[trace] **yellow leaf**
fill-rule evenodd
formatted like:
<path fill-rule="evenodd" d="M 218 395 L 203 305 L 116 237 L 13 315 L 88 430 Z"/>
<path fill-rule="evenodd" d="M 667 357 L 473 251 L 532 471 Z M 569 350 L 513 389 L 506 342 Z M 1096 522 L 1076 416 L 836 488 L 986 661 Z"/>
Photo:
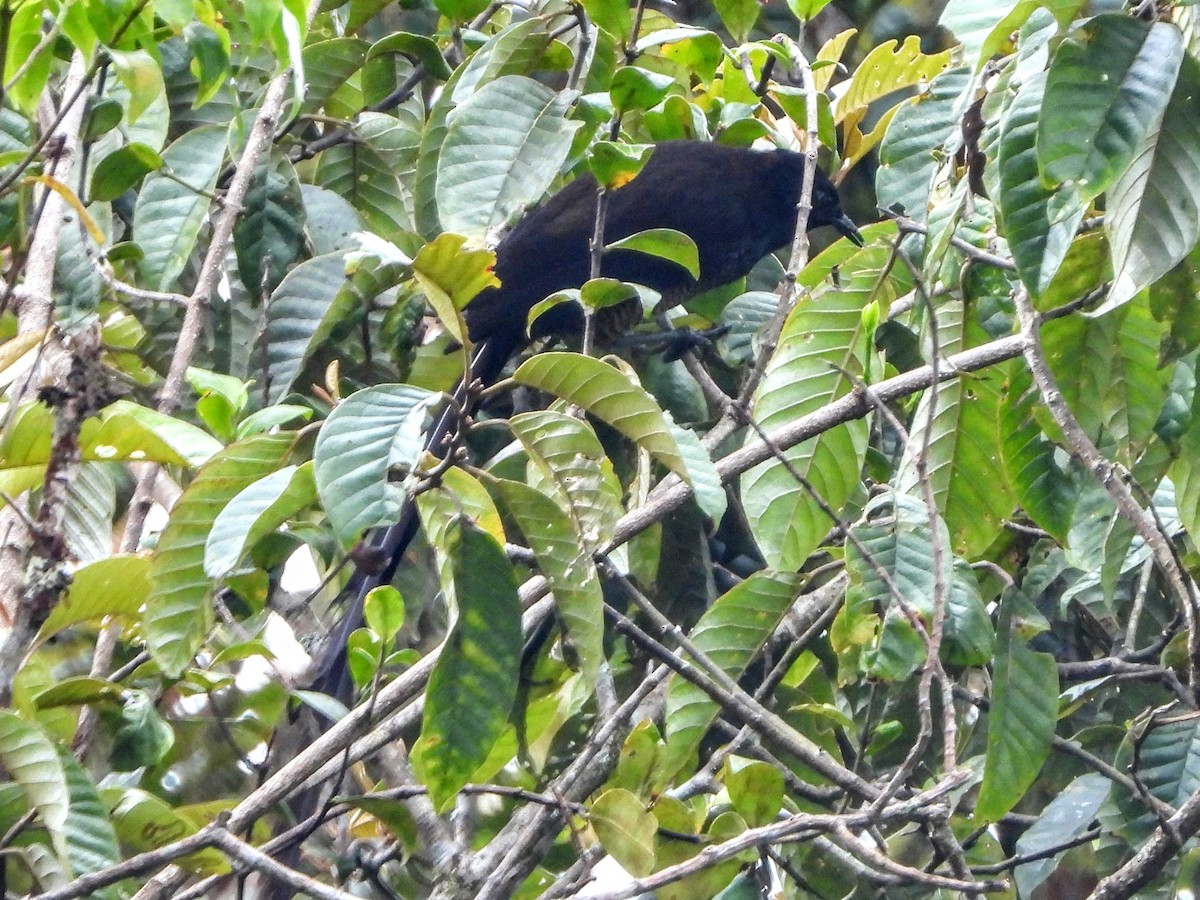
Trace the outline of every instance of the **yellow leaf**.
<path fill-rule="evenodd" d="M 877 100 L 894 92 L 929 81 L 950 64 L 952 49 L 931 56 L 921 53 L 919 38 L 911 36 L 897 49 L 895 40 L 888 41 L 873 49 L 858 67 L 845 91 L 837 100 L 834 107 L 834 122 L 840 123 L 855 113 L 862 111 Z"/>
<path fill-rule="evenodd" d="M 850 39 L 856 35 L 858 30 L 851 28 L 843 31 L 831 38 L 825 43 L 817 54 L 815 62 L 826 61 L 839 62 Z M 837 65 L 816 68 L 813 73 L 815 85 L 818 91 L 825 91 L 838 67 Z"/>

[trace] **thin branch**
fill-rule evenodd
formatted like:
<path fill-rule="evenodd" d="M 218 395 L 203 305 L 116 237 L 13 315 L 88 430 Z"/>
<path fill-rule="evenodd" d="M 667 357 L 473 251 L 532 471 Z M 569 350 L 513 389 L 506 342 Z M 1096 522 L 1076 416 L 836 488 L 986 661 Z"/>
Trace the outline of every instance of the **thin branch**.
<path fill-rule="evenodd" d="M 736 856 L 748 849 L 807 840 L 819 834 L 850 834 L 849 829 L 866 827 L 881 822 L 910 819 L 916 813 L 932 804 L 941 802 L 945 794 L 968 777 L 965 772 L 944 780 L 932 789 L 908 800 L 886 806 L 877 820 L 865 813 L 850 813 L 839 815 L 797 814 L 775 823 L 750 829 L 727 841 L 706 847 L 698 854 L 682 863 L 664 868 L 652 875 L 613 891 L 590 893 L 591 900 L 627 900 L 676 882 Z M 921 873 L 925 883 L 944 889 L 970 892 L 1004 890 L 1007 886 L 1001 882 L 972 882 Z M 877 854 L 871 854 L 872 860 L 894 871 L 898 868 L 908 881 L 916 877 L 914 871 Z"/>
<path fill-rule="evenodd" d="M 1103 456 L 1081 427 L 1058 389 L 1057 382 L 1046 361 L 1040 342 L 1040 320 L 1026 292 L 1019 288 L 1015 297 L 1023 344 L 1023 352 L 1045 406 L 1062 432 L 1066 448 L 1075 460 L 1091 473 L 1114 501 L 1120 515 L 1127 520 L 1150 549 L 1188 626 L 1188 683 L 1195 701 L 1200 695 L 1200 601 L 1197 596 L 1196 585 L 1180 566 L 1168 535 L 1164 534 L 1127 487 L 1124 474 L 1117 465 Z"/>
<path fill-rule="evenodd" d="M 788 266 L 779 292 L 780 300 L 771 318 L 759 333 L 759 347 L 755 362 L 740 391 L 734 407 L 744 413 L 750 409 L 754 393 L 765 374 L 767 365 L 774 354 L 783 327 L 798 298 L 798 275 L 808 263 L 809 249 L 807 229 L 812 207 L 812 196 L 817 165 L 817 149 L 819 145 L 817 92 L 811 69 L 798 45 L 794 45 L 794 59 L 800 73 L 805 93 L 806 121 L 804 139 L 805 164 L 797 205 L 796 226 Z"/>
<path fill-rule="evenodd" d="M 608 576 L 618 582 L 644 615 L 694 661 L 705 677 L 701 677 L 683 661 L 665 655 L 661 662 L 670 666 L 710 696 L 730 719 L 750 728 L 776 746 L 797 757 L 807 766 L 847 791 L 863 798 L 872 799 L 879 793 L 875 788 L 842 766 L 826 751 L 810 739 L 798 732 L 745 691 L 708 658 L 677 626 L 656 610 L 627 579 L 610 570 Z M 631 621 L 611 608 L 606 608 L 606 613 L 618 624 L 618 628 L 645 646 L 649 637 Z"/>
<path fill-rule="evenodd" d="M 191 363 L 207 322 L 210 298 L 213 293 L 258 159 L 268 146 L 291 80 L 290 72 L 283 72 L 275 77 L 267 88 L 262 105 L 237 166 L 234 177 L 226 194 L 194 289 L 188 298 L 182 327 L 157 406 L 159 412 L 172 414 L 180 404 L 187 370 Z M 141 470 L 128 513 L 122 547 L 123 552 L 133 552 L 139 544 L 146 514 L 159 470 L 157 465 L 145 464 Z"/>
<path fill-rule="evenodd" d="M 355 895 L 333 888 L 297 872 L 279 863 L 266 854 L 239 839 L 224 828 L 212 829 L 210 836 L 212 845 L 245 867 L 275 881 L 281 882 L 318 900 L 359 900 Z"/>
<path fill-rule="evenodd" d="M 963 253 L 968 259 L 1006 271 L 1016 272 L 1015 264 L 1011 259 L 993 254 L 978 247 L 955 235 L 950 238 L 950 244 Z M 911 234 L 928 235 L 927 227 L 907 217 L 886 209 L 880 209 L 881 213 L 895 220 L 901 234 Z"/>
<path fill-rule="evenodd" d="M 474 900 L 501 900 L 510 896 L 540 861 L 557 836 L 566 820 L 562 809 L 556 810 L 542 805 L 530 805 L 516 811 L 492 841 L 477 854 L 472 866 L 470 885 L 479 887 Z M 661 688 L 670 670 L 660 665 L 648 674 L 633 692 L 612 714 L 596 723 L 593 732 L 571 765 L 552 784 L 548 790 L 567 801 L 584 799 L 602 785 L 619 762 L 621 747 L 648 698 Z M 434 896 L 435 900 L 448 896 L 438 891 Z"/>

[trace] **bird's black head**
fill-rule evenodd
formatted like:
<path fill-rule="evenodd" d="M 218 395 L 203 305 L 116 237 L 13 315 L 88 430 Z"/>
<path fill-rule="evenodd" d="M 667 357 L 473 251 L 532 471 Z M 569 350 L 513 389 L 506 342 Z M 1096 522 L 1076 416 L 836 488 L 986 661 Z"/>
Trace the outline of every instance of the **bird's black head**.
<path fill-rule="evenodd" d="M 863 238 L 854 223 L 842 209 L 838 192 L 831 180 L 819 168 L 815 174 L 812 199 L 812 211 L 810 215 L 809 228 L 826 225 L 831 227 L 861 248 L 864 244 Z"/>

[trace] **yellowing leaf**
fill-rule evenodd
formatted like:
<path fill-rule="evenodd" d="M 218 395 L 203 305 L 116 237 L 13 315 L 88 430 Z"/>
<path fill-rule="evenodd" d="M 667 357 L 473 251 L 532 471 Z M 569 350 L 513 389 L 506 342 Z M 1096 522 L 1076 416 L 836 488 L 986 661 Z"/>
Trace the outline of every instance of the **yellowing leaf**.
<path fill-rule="evenodd" d="M 845 92 L 835 103 L 834 120 L 839 123 L 854 113 L 863 110 L 873 102 L 896 91 L 930 80 L 950 64 L 951 49 L 931 56 L 921 53 L 919 38 L 910 35 L 898 49 L 895 40 L 888 41 L 873 49 L 858 67 Z"/>
<path fill-rule="evenodd" d="M 814 62 L 830 61 L 836 63 L 840 60 L 849 42 L 857 33 L 856 29 L 851 28 L 843 31 L 831 38 L 823 45 L 818 53 Z M 817 91 L 825 91 L 837 69 L 837 65 L 814 67 L 813 77 Z"/>
<path fill-rule="evenodd" d="M 489 287 L 499 286 L 499 281 L 491 270 L 496 258 L 491 251 L 465 249 L 466 237 L 444 232 L 420 250 L 413 262 L 414 275 L 442 323 L 459 343 L 466 344 L 466 333 L 460 312 L 479 292 Z"/>

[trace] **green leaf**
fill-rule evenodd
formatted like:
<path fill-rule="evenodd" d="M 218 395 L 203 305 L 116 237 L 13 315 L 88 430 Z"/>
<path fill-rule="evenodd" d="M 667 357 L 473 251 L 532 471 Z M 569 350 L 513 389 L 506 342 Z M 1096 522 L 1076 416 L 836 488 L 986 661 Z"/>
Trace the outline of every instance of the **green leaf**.
<path fill-rule="evenodd" d="M 830 0 L 788 0 L 788 7 L 801 23 L 807 23 L 823 9 L 827 6 Z"/>
<path fill-rule="evenodd" d="M 110 616 L 133 620 L 150 593 L 150 560 L 143 556 L 120 554 L 95 561 L 76 570 L 66 594 L 55 606 L 39 631 L 38 642 L 44 640 L 73 625 L 89 621 L 97 621 Z"/>
<path fill-rule="evenodd" d="M 732 757 L 727 760 L 727 773 L 724 779 L 724 785 L 735 810 L 750 827 L 764 826 L 773 822 L 780 812 L 784 795 L 784 774 L 777 766 L 761 761 L 735 761 Z"/>
<path fill-rule="evenodd" d="M 633 285 L 610 278 L 596 278 L 588 281 L 577 291 L 578 297 L 571 296 L 571 292 L 559 292 L 564 299 L 575 299 L 587 309 L 595 311 L 615 306 L 639 296 L 637 289 Z M 531 323 L 537 319 L 532 309 L 527 320 Z"/>
<path fill-rule="evenodd" d="M 735 680 L 740 677 L 795 600 L 801 585 L 801 577 L 798 573 L 764 570 L 755 573 L 720 597 L 701 618 L 690 634 L 691 642 L 725 674 Z M 703 736 L 719 713 L 719 707 L 702 689 L 674 674 L 668 686 L 665 716 L 668 745 L 676 770 L 696 750 Z"/>
<path fill-rule="evenodd" d="M 1112 280 L 1112 271 L 1109 247 L 1104 232 L 1099 230 L 1079 235 L 1073 240 L 1063 261 L 1053 279 L 1034 305 L 1040 311 L 1046 311 L 1074 301 Z"/>
<path fill-rule="evenodd" d="M 148 648 L 157 663 L 166 673 L 179 674 L 189 664 L 211 628 L 213 614 L 210 599 L 213 586 L 203 569 L 206 539 L 219 512 L 242 490 L 276 467 L 290 453 L 296 439 L 294 434 L 259 436 L 232 445 L 219 453 L 201 469 L 173 507 L 169 523 L 163 531 L 152 558 L 151 569 L 153 589 L 145 607 L 143 623 Z"/>
<path fill-rule="evenodd" d="M 757 0 L 714 0 L 714 5 L 720 17 L 722 22 L 736 41 L 741 42 L 746 40 L 757 21 L 760 10 L 760 5 Z"/>
<path fill-rule="evenodd" d="M 276 403 L 291 391 L 309 356 L 320 344 L 335 321 L 345 316 L 345 309 L 352 301 L 352 294 L 346 290 L 346 262 L 343 254 L 336 253 L 307 260 L 293 268 L 282 280 L 272 294 L 266 310 L 266 326 L 261 343 L 265 351 L 270 403 Z"/>
<path fill-rule="evenodd" d="M 124 691 L 119 685 L 104 679 L 81 676 L 58 680 L 33 698 L 34 705 L 39 711 L 70 706 L 111 704 L 118 709 L 121 704 Z"/>
<path fill-rule="evenodd" d="M 689 474 L 687 479 L 693 490 L 694 499 L 702 512 L 715 523 L 719 523 L 727 508 L 728 500 L 726 489 L 719 472 L 710 455 L 695 432 L 668 420 L 668 424 Z"/>
<path fill-rule="evenodd" d="M 364 620 L 368 627 L 385 642 L 392 642 L 403 626 L 405 618 L 405 607 L 403 598 L 398 590 L 388 584 L 372 589 L 365 598 L 364 607 Z"/>
<path fill-rule="evenodd" d="M 437 487 L 419 492 L 415 498 L 424 534 L 438 561 L 442 590 L 453 608 L 456 588 L 455 575 L 455 530 L 464 518 L 502 544 L 507 541 L 504 525 L 493 499 L 479 479 L 459 467 L 453 467 L 443 472 Z"/>
<path fill-rule="evenodd" d="M 298 466 L 288 466 L 269 474 L 243 489 L 217 515 L 206 541 L 204 559 L 204 571 L 210 578 L 221 579 L 232 574 L 246 554 L 260 541 L 277 530 L 280 526 L 313 503 L 317 497 L 311 461 Z"/>
<path fill-rule="evenodd" d="M 761 895 L 758 884 L 753 875 L 747 872 L 739 872 L 728 885 L 725 889 L 715 896 L 714 900 L 759 900 Z"/>
<path fill-rule="evenodd" d="M 630 32 L 630 24 L 631 20 L 630 7 L 627 0 L 583 0 L 583 6 L 588 15 L 597 26 L 619 39 L 624 39 Z"/>
<path fill-rule="evenodd" d="M 538 566 L 549 582 L 575 664 L 589 685 L 593 685 L 604 655 L 603 641 L 604 635 L 603 600 L 600 579 L 587 545 L 580 532 L 580 525 L 556 499 L 526 484 L 504 479 L 492 481 L 535 556 Z"/>
<path fill-rule="evenodd" d="M 439 81 L 445 81 L 451 77 L 452 71 L 447 64 L 437 44 L 429 36 L 404 32 L 398 32 L 385 37 L 372 45 L 366 56 L 367 61 L 391 54 L 400 54 L 422 64 L 427 75 Z"/>
<path fill-rule="evenodd" d="M 1018 369 L 1009 387 L 1001 427 L 1003 437 L 1001 449 L 1007 476 L 1025 513 L 1040 527 L 1061 543 L 1066 545 L 1077 495 L 1071 477 L 1057 457 L 1057 446 L 1045 434 L 1034 415 L 1041 405 L 1040 393 L 1033 387 L 1031 376 L 1023 369 Z"/>
<path fill-rule="evenodd" d="M 196 66 L 200 86 L 195 105 L 200 106 L 210 101 L 225 84 L 230 75 L 229 34 L 223 30 L 219 33 L 202 22 L 193 21 L 184 27 L 183 34 Z"/>
<path fill-rule="evenodd" d="M 1010 49 L 1012 35 L 1021 29 L 1025 23 L 1041 9 L 1049 9 L 1060 27 L 1070 23 L 1082 6 L 1081 0 L 1023 0 L 1019 2 L 995 3 L 990 0 L 949 0 L 938 23 L 953 33 L 961 42 L 965 61 L 976 73 L 997 54 Z"/>
<path fill-rule="evenodd" d="M 35 725 L 8 710 L 0 710 L 0 761 L 9 777 L 21 787 L 30 807 L 37 810 L 40 822 L 49 832 L 54 848 L 60 859 L 65 861 L 68 850 L 65 831 L 70 809 L 70 797 L 66 774 L 58 757 L 54 743 Z"/>
<path fill-rule="evenodd" d="M 1000 181 L 999 210 L 1014 262 L 1020 276 L 1032 295 L 1038 296 L 1046 289 L 1065 257 L 1088 205 L 1071 184 L 1052 190 L 1043 183 L 1038 172 L 1035 142 L 1038 125 L 1044 108 L 1043 97 L 1046 79 L 1040 73 L 1023 84 L 1003 121 L 998 157 Z"/>
<path fill-rule="evenodd" d="M 639 40 L 635 48 L 638 54 L 647 54 L 649 58 L 659 55 L 688 71 L 703 82 L 711 81 L 726 52 L 719 36 L 711 31 L 690 26 L 667 27 L 646 35 Z"/>
<path fill-rule="evenodd" d="M 253 413 L 237 424 L 234 437 L 239 440 L 284 426 L 298 419 L 306 421 L 312 418 L 313 410 L 309 407 L 297 405 L 277 404 Z"/>
<path fill-rule="evenodd" d="M 250 295 L 257 298 L 270 293 L 278 286 L 288 268 L 301 256 L 305 242 L 304 204 L 296 174 L 287 158 L 277 151 L 262 154 L 247 192 L 234 232 L 234 247 L 237 256 L 239 276 Z"/>
<path fill-rule="evenodd" d="M 215 394 L 225 399 L 233 413 L 240 413 L 249 402 L 249 392 L 247 384 L 239 378 L 190 365 L 185 374 L 188 383 L 198 395 Z"/>
<path fill-rule="evenodd" d="M 1200 787 L 1200 779 L 1197 775 L 1197 765 L 1200 760 L 1200 723 L 1193 719 L 1185 718 L 1178 721 L 1168 721 L 1156 724 L 1149 730 L 1141 744 L 1135 775 L 1154 797 L 1171 806 L 1183 803 Z"/>
<path fill-rule="evenodd" d="M 133 238 L 144 252 L 138 268 L 148 287 L 160 291 L 179 290 L 178 278 L 187 264 L 211 207 L 210 193 L 215 186 L 226 151 L 226 129 L 208 125 L 182 134 L 163 154 L 163 162 L 171 177 L 159 171 L 148 175 L 134 207 Z"/>
<path fill-rule="evenodd" d="M 446 137 L 448 116 L 482 83 L 486 83 L 506 74 L 525 74 L 531 70 L 544 51 L 549 40 L 542 25 L 534 16 L 508 26 L 495 35 L 453 74 L 430 111 L 422 137 L 413 186 L 415 215 L 418 230 L 428 238 L 444 230 L 439 223 L 436 195 L 439 180 L 440 154 Z"/>
<path fill-rule="evenodd" d="M 635 66 L 623 66 L 614 75 L 609 90 L 610 98 L 615 109 L 621 112 L 648 109 L 658 104 L 675 83 L 674 78 Z"/>
<path fill-rule="evenodd" d="M 1036 821 L 1021 835 L 1016 844 L 1017 852 L 1025 858 L 1034 857 L 1033 861 L 1017 866 L 1014 872 L 1017 888 L 1021 897 L 1031 897 L 1036 889 L 1052 874 L 1066 852 L 1060 849 L 1088 831 L 1112 791 L 1112 783 L 1104 775 L 1093 772 L 1076 777 L 1043 808 Z"/>
<path fill-rule="evenodd" d="M 43 17 L 45 10 L 41 4 L 28 3 L 10 6 L 8 49 L 3 58 L 2 77 L 8 95 L 22 112 L 31 119 L 35 117 L 38 103 L 54 62 L 54 44 L 43 40 Z M 89 27 L 87 36 L 77 33 L 74 38 L 81 52 L 90 53 L 95 44 L 95 36 Z M 22 69 L 22 77 L 16 78 L 17 70 Z"/>
<path fill-rule="evenodd" d="M 1200 238 L 1200 62 L 1186 54 L 1164 116 L 1150 129 L 1128 169 L 1118 178 L 1109 191 L 1106 224 L 1113 252 L 1114 284 L 1104 308 L 1126 301 L 1144 287 L 1155 282 L 1189 254 Z"/>
<path fill-rule="evenodd" d="M 1034 7 L 1033 3 L 998 3 L 987 0 L 949 0 L 939 17 L 939 24 L 953 35 L 960 43 L 963 60 L 974 70 L 992 57 L 991 53 L 981 54 L 986 39 L 1000 23 L 1005 22 L 1013 9 L 1025 6 Z"/>
<path fill-rule="evenodd" d="M 127 691 L 121 714 L 121 723 L 115 733 L 109 759 L 114 770 L 129 772 L 144 766 L 155 766 L 164 759 L 176 742 L 174 732 L 158 713 L 151 698 L 141 690 Z"/>
<path fill-rule="evenodd" d="M 447 550 L 451 557 L 459 616 L 444 645 L 427 687 L 421 734 L 412 750 L 413 771 L 428 789 L 434 807 L 443 810 L 486 758 L 504 728 L 515 699 L 522 650 L 521 611 L 515 575 L 498 541 L 462 518 L 449 531 Z"/>
<path fill-rule="evenodd" d="M 146 50 L 120 50 L 108 47 L 113 67 L 122 85 L 128 93 L 128 124 L 132 126 L 141 115 L 167 94 L 162 67 L 156 57 Z"/>
<path fill-rule="evenodd" d="M 600 549 L 612 538 L 614 527 L 624 510 L 622 506 L 623 489 L 597 436 L 587 422 L 554 410 L 519 413 L 509 420 L 509 426 L 529 457 L 528 483 L 546 494 L 554 496 L 561 509 L 568 510 L 578 524 L 579 534 L 591 552 Z"/>
<path fill-rule="evenodd" d="M 568 352 L 550 352 L 535 355 L 520 366 L 514 374 L 514 381 L 546 392 L 575 404 L 609 424 L 683 478 L 689 477 L 686 466 L 669 428 L 667 416 L 648 393 L 617 368 L 594 358 Z"/>
<path fill-rule="evenodd" d="M 905 494 L 881 492 L 867 503 L 861 521 L 851 527 L 856 541 L 846 541 L 847 572 L 851 579 L 846 601 L 851 613 L 842 625 L 855 623 L 864 610 L 885 610 L 882 633 L 872 642 L 874 635 L 865 632 L 848 643 L 866 647 L 865 663 L 871 675 L 898 682 L 912 674 L 925 660 L 925 646 L 899 603 L 917 614 L 928 630 L 932 621 L 937 574 L 934 563 L 932 527 L 936 527 L 943 551 L 941 581 L 945 591 L 942 658 L 953 665 L 982 665 L 991 660 L 995 633 L 972 570 L 949 553 L 950 535 L 941 519 L 931 524 L 928 509 L 923 500 Z"/>
<path fill-rule="evenodd" d="M 588 158 L 588 166 L 598 183 L 612 189 L 622 186 L 635 178 L 642 170 L 648 161 L 654 149 L 654 144 L 630 144 L 607 141 L 598 141 L 591 147 Z"/>
<path fill-rule="evenodd" d="M 1023 610 L 1031 604 L 1015 589 L 1009 589 L 1002 598 L 1000 618 L 997 629 L 999 639 L 993 674 L 993 685 L 987 732 L 987 745 L 982 785 L 974 814 L 982 822 L 995 822 L 1013 808 L 1037 778 L 1048 755 L 1056 724 L 1058 708 L 1058 677 L 1056 663 L 1051 655 L 1031 650 L 1014 626 L 1014 619 L 1024 616 Z"/>
<path fill-rule="evenodd" d="M 972 560 L 983 553 L 1001 533 L 1005 521 L 1014 513 L 1015 501 L 1006 479 L 998 476 L 996 461 L 1001 457 L 1000 402 L 1007 374 L 1004 366 L 996 366 L 967 378 L 954 379 L 924 392 L 915 414 L 895 482 L 899 490 L 919 499 L 923 497 L 916 454 L 922 454 L 929 485 L 953 538 L 951 550 Z M 986 342 L 986 336 L 960 300 L 947 300 L 937 306 L 938 352 L 945 357 Z M 930 423 L 931 404 L 936 416 Z"/>
<path fill-rule="evenodd" d="M 1170 372 L 1159 366 L 1158 349 L 1166 332 L 1166 325 L 1155 321 L 1144 296 L 1098 317 L 1069 317 L 1044 324 L 1043 343 L 1047 362 L 1059 383 L 1060 391 L 1083 429 L 1093 441 L 1127 465 L 1132 465 L 1153 437 L 1154 430 L 1170 381 Z"/>
<path fill-rule="evenodd" d="M 220 449 L 220 444 L 211 436 L 192 425 L 129 401 L 119 400 L 84 422 L 79 436 L 81 456 L 84 461 L 150 461 L 189 467 L 198 466 Z M 53 414 L 49 408 L 38 402 L 18 408 L 6 433 L 0 436 L 0 489 L 13 496 L 41 482 L 50 453 L 53 423 Z"/>
<path fill-rule="evenodd" d="M 115 831 L 109 819 L 108 811 L 95 785 L 84 768 L 77 762 L 66 747 L 58 747 L 58 759 L 63 768 L 70 799 L 70 806 L 64 828 L 65 832 L 67 853 L 72 872 L 76 877 L 100 871 L 119 862 L 121 858 Z M 114 888 L 109 888 L 92 894 L 100 900 L 105 900 L 118 896 Z"/>
<path fill-rule="evenodd" d="M 149 173 L 161 169 L 165 161 L 154 149 L 142 143 L 135 142 L 124 146 L 101 159 L 94 172 L 90 184 L 90 196 L 93 201 L 108 201 L 115 200 Z"/>
<path fill-rule="evenodd" d="M 995 630 L 974 572 L 966 562 L 956 559 L 954 563 L 953 577 L 949 585 L 944 630 L 945 641 L 942 654 L 946 661 L 956 666 L 982 666 L 992 659 L 995 642 Z"/>
<path fill-rule="evenodd" d="M 1189 429 L 1179 439 L 1178 455 L 1173 461 L 1169 470 L 1170 477 L 1175 486 L 1180 519 L 1189 536 L 1195 542 L 1200 536 L 1200 418 L 1192 417 Z"/>
<path fill-rule="evenodd" d="M 668 818 L 674 819 L 680 813 L 686 814 L 686 810 L 681 810 L 662 794 L 668 784 L 672 773 L 663 770 L 665 746 L 656 726 L 650 719 L 642 719 L 628 734 L 621 749 L 620 757 L 606 784 L 610 788 L 623 788 L 640 797 L 659 795 L 659 799 L 668 802 Z M 694 822 L 674 822 L 683 831 L 693 832 L 698 829 Z"/>
<path fill-rule="evenodd" d="M 669 228 L 655 228 L 639 232 L 605 246 L 605 252 L 617 250 L 636 251 L 675 262 L 687 270 L 693 279 L 699 279 L 700 271 L 699 252 L 693 239 L 687 235 Z"/>
<path fill-rule="evenodd" d="M 867 303 L 879 301 L 878 286 L 887 294 L 891 286 L 878 284 L 888 252 L 874 248 L 855 257 L 862 262 L 842 268 L 840 289 L 827 290 L 799 305 L 791 312 L 755 397 L 754 418 L 767 433 L 814 412 L 853 389 L 851 376 L 862 377 L 868 366 L 862 311 Z M 783 452 L 787 464 L 773 458 L 749 470 L 741 478 L 742 497 L 752 532 L 769 566 L 787 570 L 799 568 L 834 525 L 793 475 L 802 474 L 836 513 L 857 488 L 869 433 L 866 421 L 855 420 L 828 430 Z M 756 442 L 757 436 L 752 431 L 746 436 L 747 445 Z"/>
<path fill-rule="evenodd" d="M 107 463 L 83 462 L 70 482 L 63 526 L 63 531 L 72 554 L 80 565 L 84 565 L 110 557 L 113 550 L 113 524 L 117 508 L 117 479 L 120 473 L 116 466 Z"/>
<path fill-rule="evenodd" d="M 1187 356 L 1200 345 L 1200 306 L 1193 302 L 1195 297 L 1200 296 L 1200 247 L 1189 252 L 1187 256 L 1170 271 L 1151 285 L 1149 291 L 1151 312 L 1157 320 L 1169 323 L 1170 333 L 1160 349 L 1160 357 L 1164 365 L 1173 363 Z"/>
<path fill-rule="evenodd" d="M 351 236 L 363 228 L 361 218 L 347 200 L 325 188 L 310 184 L 300 184 L 301 192 L 305 207 L 305 217 L 307 237 L 313 248 L 314 255 L 320 256 L 359 247 L 358 241 Z"/>
<path fill-rule="evenodd" d="M 591 806 L 589 820 L 605 851 L 629 874 L 638 877 L 650 874 L 656 866 L 655 841 L 658 825 L 655 816 L 647 810 L 637 796 L 622 788 L 605 791 Z"/>
<path fill-rule="evenodd" d="M 889 125 L 879 148 L 879 169 L 875 177 L 878 206 L 889 209 L 898 205 L 905 214 L 920 222 L 925 221 L 933 176 L 940 168 L 943 145 L 951 135 L 961 115 L 958 109 L 960 96 L 971 82 L 969 70 L 961 67 L 945 71 L 936 77 L 924 91 L 902 105 Z"/>
<path fill-rule="evenodd" d="M 444 230 L 480 238 L 544 195 L 567 158 L 575 132 L 582 123 L 564 118 L 573 97 L 570 93 L 559 93 L 529 78 L 508 74 L 481 87 L 448 116 L 448 129 L 438 160 L 436 195 L 438 211 Z"/>
<path fill-rule="evenodd" d="M 313 183 L 329 190 L 350 203 L 373 233 L 390 238 L 413 229 L 411 202 L 408 184 L 399 178 L 391 163 L 369 135 L 365 135 L 363 126 L 374 120 L 367 113 L 359 118 L 358 141 L 333 147 L 320 154 Z M 394 125 L 396 121 L 392 116 L 382 117 L 386 123 Z"/>
<path fill-rule="evenodd" d="M 303 53 L 304 68 L 307 78 L 307 83 L 302 110 L 309 114 L 320 112 L 337 93 L 356 80 L 364 64 L 369 46 L 367 42 L 358 38 L 342 37 L 312 43 L 305 47 Z"/>
<path fill-rule="evenodd" d="M 864 648 L 863 667 L 871 677 L 893 682 L 907 679 L 926 661 L 926 647 L 901 607 L 901 602 L 920 617 L 925 627 L 929 627 L 936 577 L 928 508 L 919 500 L 901 493 L 883 492 L 872 498 L 862 513 L 862 520 L 852 526 L 853 541 L 846 539 L 847 571 L 850 580 L 845 607 L 839 618 L 844 634 L 865 610 L 883 610 L 882 629 L 856 633 L 857 640 L 842 640 L 842 647 L 852 649 L 856 643 Z M 943 585 L 949 586 L 951 561 L 948 552 L 943 554 L 941 577 Z M 944 548 L 948 550 L 949 534 L 940 518 L 935 524 Z M 892 586 L 900 597 L 893 596 Z"/>
<path fill-rule="evenodd" d="M 471 19 L 480 14 L 488 6 L 488 0 L 435 0 L 435 7 L 445 16 L 457 22 L 463 22 Z"/>
<path fill-rule="evenodd" d="M 303 690 L 295 690 L 290 695 L 307 707 L 315 711 L 321 716 L 331 722 L 338 722 L 350 712 L 344 704 L 325 693 Z"/>
<path fill-rule="evenodd" d="M 377 385 L 355 393 L 337 404 L 323 425 L 314 448 L 314 473 L 317 490 L 335 533 L 344 546 L 348 546 L 370 527 L 395 520 L 404 499 L 404 489 L 388 477 L 392 467 L 412 467 L 423 450 L 422 427 L 435 394 L 410 385 Z"/>
<path fill-rule="evenodd" d="M 1175 84 L 1184 51 L 1182 39 L 1176 27 L 1164 22 L 1149 24 L 1122 13 L 1096 16 L 1070 33 L 1057 48 L 1047 76 L 1036 141 L 1039 168 L 1048 182 L 1071 185 L 1085 203 L 1103 193 L 1130 164 L 1143 141 L 1162 115 Z"/>
<path fill-rule="evenodd" d="M 381 638 L 374 631 L 367 628 L 359 628 L 352 632 L 347 639 L 347 651 L 346 664 L 354 684 L 359 688 L 369 685 L 374 679 L 379 669 L 384 650 Z"/>
<path fill-rule="evenodd" d="M 121 842 L 136 852 L 161 848 L 198 832 L 199 828 L 189 818 L 181 814 L 164 801 L 140 789 L 121 789 L 115 801 L 109 800 L 112 807 L 112 820 Z M 231 866 L 220 851 L 210 848 L 182 857 L 177 862 L 183 869 L 198 875 L 226 874 Z"/>

